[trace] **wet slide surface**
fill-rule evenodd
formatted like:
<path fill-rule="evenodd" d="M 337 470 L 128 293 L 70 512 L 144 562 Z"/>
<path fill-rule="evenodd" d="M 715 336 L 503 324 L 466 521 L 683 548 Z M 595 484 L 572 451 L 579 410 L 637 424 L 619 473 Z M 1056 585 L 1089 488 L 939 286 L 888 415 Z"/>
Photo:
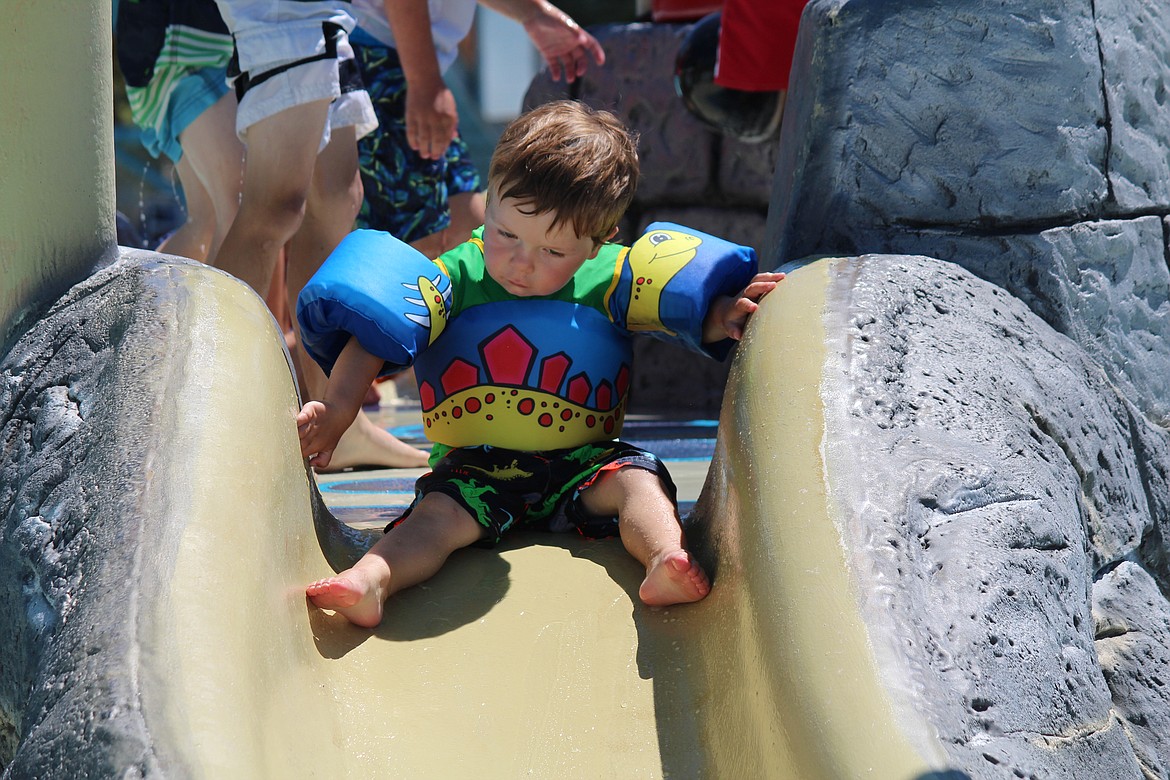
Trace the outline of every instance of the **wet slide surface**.
<path fill-rule="evenodd" d="M 643 608 L 635 594 L 644 573 L 616 540 L 587 541 L 570 534 L 519 534 L 495 550 L 461 550 L 431 581 L 395 596 L 379 629 L 360 629 L 306 602 L 304 586 L 369 546 L 370 538 L 408 500 L 413 472 L 371 471 L 312 477 L 300 456 L 294 421 L 298 403 L 282 339 L 261 300 L 237 281 L 198 264 L 141 259 L 96 278 L 77 296 L 95 311 L 144 312 L 103 326 L 119 339 L 99 377 L 103 394 L 77 387 L 94 445 L 61 495 L 100 495 L 87 520 L 91 553 L 80 585 L 52 569 L 43 579 L 74 590 L 47 594 L 73 606 L 45 655 L 65 672 L 36 685 L 71 702 L 32 714 L 17 759 L 34 776 L 83 776 L 103 750 L 108 767 L 151 766 L 162 776 L 272 778 L 622 777 L 917 778 L 928 764 L 901 736 L 903 715 L 892 711 L 872 657 L 826 492 L 833 472 L 823 459 L 824 422 L 819 390 L 826 353 L 822 315 L 828 265 L 794 274 L 760 307 L 735 358 L 719 423 L 630 420 L 623 435 L 665 458 L 678 484 L 692 546 L 713 576 L 713 592 L 701 603 L 665 609 Z M 416 417 L 386 423 L 409 440 Z M 121 729 L 92 732 L 96 712 Z M 68 755 L 53 747 L 68 734 L 80 747 Z M 55 522 L 68 514 L 46 505 L 41 515 Z M 65 306 L 49 331 L 75 315 Z M 64 380 L 43 379 L 51 394 Z"/>
<path fill-rule="evenodd" d="M 373 770 L 414 777 L 486 776 L 583 777 L 661 777 L 665 768 L 684 773 L 697 771 L 690 704 L 680 700 L 681 643 L 692 626 L 693 607 L 648 609 L 636 597 L 643 571 L 616 540 L 584 540 L 575 534 L 519 533 L 494 550 L 470 549 L 457 553 L 435 579 L 391 598 L 383 624 L 374 631 L 352 628 L 330 613 L 311 609 L 310 620 L 324 661 L 347 669 L 353 706 L 347 716 L 362 727 L 347 739 L 349 749 Z M 334 516 L 351 527 L 375 534 L 410 502 L 416 470 L 377 470 L 318 475 L 319 490 Z M 624 437 L 661 455 L 678 484 L 681 510 L 685 517 L 698 497 L 715 443 L 715 420 L 670 421 L 630 418 Z M 397 403 L 372 416 L 401 438 L 424 445 L 416 409 Z"/>
<path fill-rule="evenodd" d="M 631 420 L 623 434 L 667 459 L 685 507 L 697 499 L 689 541 L 713 577 L 713 591 L 701 604 L 648 609 L 635 596 L 644 572 L 616 540 L 587 541 L 568 534 L 519 534 L 495 550 L 460 550 L 433 580 L 394 596 L 379 629 L 360 629 L 307 603 L 303 587 L 367 547 L 374 532 L 408 499 L 410 472 L 360 472 L 321 477 L 319 495 L 299 455 L 294 420 L 297 403 L 280 338 L 260 300 L 221 275 L 185 265 L 179 324 L 200 349 L 182 353 L 188 365 L 168 373 L 176 387 L 161 389 L 167 437 L 157 451 L 150 495 L 166 519 L 142 524 L 160 534 L 143 559 L 150 577 L 137 623 L 139 701 L 158 761 L 194 777 L 625 777 L 916 778 L 927 763 L 904 741 L 875 669 L 826 495 L 819 388 L 825 356 L 821 317 L 828 266 L 793 275 L 761 306 L 734 361 L 717 433 L 709 421 L 677 426 Z M 416 418 L 387 423 L 408 440 Z M 318 495 L 342 517 L 313 509 Z"/>

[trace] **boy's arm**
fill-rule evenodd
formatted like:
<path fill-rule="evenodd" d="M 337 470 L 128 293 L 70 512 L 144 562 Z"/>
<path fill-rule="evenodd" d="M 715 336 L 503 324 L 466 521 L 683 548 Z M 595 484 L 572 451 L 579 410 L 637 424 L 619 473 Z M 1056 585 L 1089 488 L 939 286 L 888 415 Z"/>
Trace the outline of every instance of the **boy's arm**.
<path fill-rule="evenodd" d="M 442 78 L 434 43 L 429 10 L 426 0 L 383 0 L 384 11 L 394 35 L 395 45 L 407 83 L 406 98 L 406 124 L 408 144 L 424 159 L 440 159 L 454 138 L 458 123 L 457 107 L 454 97 Z"/>
<path fill-rule="evenodd" d="M 357 416 L 366 393 L 384 365 L 383 359 L 364 350 L 356 338 L 351 337 L 340 354 L 329 377 L 323 400 L 307 402 L 296 418 L 302 456 L 310 458 L 310 466 L 328 467 L 334 449 L 343 434 Z"/>
<path fill-rule="evenodd" d="M 785 273 L 758 273 L 737 296 L 719 296 L 711 303 L 703 325 L 703 343 L 713 343 L 729 337 L 738 341 L 742 336 L 747 319 L 758 309 L 758 301 L 776 287 L 777 283 L 785 278 Z"/>

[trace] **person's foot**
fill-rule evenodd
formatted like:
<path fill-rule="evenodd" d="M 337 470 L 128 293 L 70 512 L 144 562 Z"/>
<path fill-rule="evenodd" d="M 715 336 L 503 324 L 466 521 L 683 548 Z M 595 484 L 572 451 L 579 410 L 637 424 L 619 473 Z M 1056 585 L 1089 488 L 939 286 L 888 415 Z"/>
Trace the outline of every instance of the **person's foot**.
<path fill-rule="evenodd" d="M 362 403 L 362 409 L 372 409 L 376 410 L 380 407 L 381 401 L 381 396 L 375 384 L 372 384 L 367 390 Z"/>
<path fill-rule="evenodd" d="M 706 597 L 710 591 L 710 584 L 707 576 L 699 564 L 686 550 L 680 549 L 664 554 L 652 561 L 648 568 L 646 577 L 639 589 L 639 597 L 646 604 L 652 606 L 667 606 L 698 601 Z"/>
<path fill-rule="evenodd" d="M 367 466 L 391 468 L 405 468 L 426 467 L 430 454 L 400 440 L 385 430 L 375 425 L 364 412 L 360 412 L 353 423 L 342 436 L 334 450 L 328 467 L 317 471 L 330 472 L 358 466 Z"/>
<path fill-rule="evenodd" d="M 383 605 L 388 581 L 383 583 L 383 576 L 376 571 L 355 567 L 342 572 L 336 576 L 315 581 L 306 588 L 306 594 L 312 603 L 319 608 L 333 611 L 343 616 L 352 623 L 361 627 L 370 628 L 376 627 L 382 621 Z"/>

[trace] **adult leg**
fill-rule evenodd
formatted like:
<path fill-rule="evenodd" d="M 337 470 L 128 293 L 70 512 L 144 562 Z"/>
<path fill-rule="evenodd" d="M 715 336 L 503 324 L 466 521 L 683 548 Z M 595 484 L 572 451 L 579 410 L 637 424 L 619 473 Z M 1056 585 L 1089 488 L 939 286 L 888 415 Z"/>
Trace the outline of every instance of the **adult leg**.
<path fill-rule="evenodd" d="M 313 176 L 303 223 L 288 245 L 287 285 L 289 310 L 295 311 L 296 300 L 304 286 L 330 253 L 350 230 L 362 200 L 361 181 L 357 171 L 357 149 L 353 127 L 334 128 L 329 143 L 318 158 Z M 420 467 L 426 465 L 428 454 L 401 441 L 374 424 L 363 411 L 358 416 L 339 442 L 330 465 L 330 471 L 360 465 L 399 467 Z M 316 399 L 323 397 L 326 381 L 324 373 L 304 350 L 295 319 L 297 360 L 309 398 Z"/>
<path fill-rule="evenodd" d="M 437 573 L 452 552 L 475 543 L 483 537 L 484 529 L 453 499 L 443 493 L 428 493 L 417 503 L 408 519 L 389 531 L 352 567 L 335 576 L 316 581 L 306 588 L 307 595 L 316 606 L 338 612 L 354 624 L 365 627 L 375 627 L 381 622 L 385 600 L 394 593 L 428 579 Z"/>
<path fill-rule="evenodd" d="M 215 265 L 247 283 L 262 296 L 268 293 L 273 272 L 281 250 L 300 229 L 315 171 L 318 149 L 329 110 L 330 100 L 320 100 L 288 108 L 248 127 L 247 154 L 241 203 L 236 217 L 214 259 Z"/>
<path fill-rule="evenodd" d="M 234 91 L 228 91 L 215 103 L 197 117 L 180 135 L 180 142 L 184 150 L 184 161 L 189 161 L 204 188 L 209 193 L 214 213 L 214 228 L 208 256 L 215 257 L 239 210 L 244 176 L 245 150 L 236 133 L 237 100 Z M 286 343 L 291 347 L 293 342 L 291 319 L 286 302 L 284 260 L 281 256 L 276 264 L 265 300 L 285 336 Z"/>
<path fill-rule="evenodd" d="M 654 606 L 665 606 L 702 600 L 710 591 L 709 579 L 701 567 L 685 547 L 685 538 L 674 501 L 669 497 L 657 475 L 642 468 L 628 467 L 601 473 L 591 487 L 582 492 L 581 499 L 587 511 L 599 515 L 618 515 L 620 537 L 627 551 L 646 568 L 646 576 L 639 590 L 639 596 L 644 603 Z"/>
<path fill-rule="evenodd" d="M 456 234 L 452 237 L 460 244 L 470 238 L 471 231 L 484 224 L 486 200 L 485 193 L 481 192 L 469 192 L 452 195 L 449 199 L 451 212 L 451 223 L 449 230 Z"/>
<path fill-rule="evenodd" d="M 233 91 L 229 91 L 210 107 L 199 115 L 181 134 L 179 139 L 183 150 L 183 161 L 188 163 L 209 196 L 214 214 L 214 230 L 205 257 L 215 257 L 227 233 L 234 221 L 239 208 L 244 174 L 244 148 L 235 131 L 237 101 Z"/>
<path fill-rule="evenodd" d="M 449 196 L 448 201 L 450 216 L 450 224 L 444 229 L 411 243 L 413 247 L 432 259 L 470 239 L 472 230 L 484 224 L 486 198 L 484 192 L 460 192 Z"/>
<path fill-rule="evenodd" d="M 193 169 L 188 155 L 184 154 L 175 166 L 183 191 L 186 210 L 185 222 L 162 242 L 158 246 L 157 251 L 205 262 L 208 257 L 208 253 L 215 227 L 215 215 L 212 200 Z"/>

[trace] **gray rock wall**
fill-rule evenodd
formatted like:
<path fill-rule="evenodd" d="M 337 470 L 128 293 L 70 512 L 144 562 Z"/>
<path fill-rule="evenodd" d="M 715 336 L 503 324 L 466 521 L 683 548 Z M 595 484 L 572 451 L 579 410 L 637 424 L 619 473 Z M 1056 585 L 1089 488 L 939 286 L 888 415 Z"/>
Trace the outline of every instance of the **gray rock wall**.
<path fill-rule="evenodd" d="M 958 263 L 1018 296 L 1051 325 L 1084 346 L 1144 412 L 1163 424 L 1170 421 L 1170 297 L 1165 218 L 1170 212 L 1170 13 L 1157 0 L 1044 0 L 927 4 L 903 0 L 813 0 L 806 9 L 794 65 L 793 84 L 783 128 L 765 251 L 773 265 L 814 254 L 919 253 Z"/>
<path fill-rule="evenodd" d="M 617 239 L 629 243 L 653 221 L 673 221 L 759 249 L 764 243 L 766 218 L 778 148 L 775 143 L 745 144 L 713 132 L 688 113 L 672 86 L 676 51 L 691 25 L 638 23 L 600 26 L 591 30 L 605 48 L 607 61 L 603 68 L 593 68 L 572 85 L 552 81 L 545 70 L 535 78 L 525 98 L 526 109 L 554 99 L 573 98 L 614 112 L 638 135 L 642 176 L 636 197 Z M 715 415 L 719 407 L 730 361 L 721 364 L 650 339 L 638 340 L 630 400 L 634 411 L 682 411 Z"/>
<path fill-rule="evenodd" d="M 141 388 L 155 385 L 167 364 L 163 322 L 141 314 L 166 312 L 143 304 L 154 294 L 145 277 L 118 264 L 73 289 L 18 341 L 0 367 L 0 431 L 2 435 L 0 501 L 0 627 L 0 766 L 8 765 L 4 777 L 37 777 L 46 765 L 59 768 L 62 777 L 91 778 L 157 775 L 157 757 L 142 715 L 138 684 L 136 603 L 139 587 L 148 588 L 135 564 L 134 551 L 153 531 L 147 526 L 122 521 L 149 515 L 143 504 L 151 465 L 145 442 L 165 398 L 143 397 Z M 137 355 L 136 361 L 118 359 L 125 354 Z"/>
<path fill-rule="evenodd" d="M 802 22 L 765 240 L 766 264 L 781 265 L 811 255 L 926 255 L 956 264 L 995 286 L 982 285 L 956 267 L 908 257 L 858 259 L 858 283 L 834 302 L 841 353 L 850 356 L 840 375 L 826 378 L 840 423 L 827 437 L 840 462 L 856 464 L 852 492 L 843 499 L 842 530 L 887 668 L 904 675 L 892 684 L 927 712 L 957 766 L 974 777 L 1169 778 L 1170 772 L 1168 661 L 1170 482 L 1170 286 L 1167 216 L 1170 212 L 1170 9 L 1154 0 L 921 3 L 908 0 L 811 0 Z"/>
<path fill-rule="evenodd" d="M 843 507 L 840 525 L 877 655 L 901 706 L 925 715 L 956 768 L 975 778 L 1066 778 L 1110 780 L 1170 777 L 1170 676 L 1167 535 L 1170 530 L 1170 432 L 1149 422 L 1084 350 L 1046 325 L 1017 298 L 953 265 L 922 257 L 865 256 L 835 280 L 826 309 L 832 362 L 825 375 L 827 468 L 836 503 Z"/>

